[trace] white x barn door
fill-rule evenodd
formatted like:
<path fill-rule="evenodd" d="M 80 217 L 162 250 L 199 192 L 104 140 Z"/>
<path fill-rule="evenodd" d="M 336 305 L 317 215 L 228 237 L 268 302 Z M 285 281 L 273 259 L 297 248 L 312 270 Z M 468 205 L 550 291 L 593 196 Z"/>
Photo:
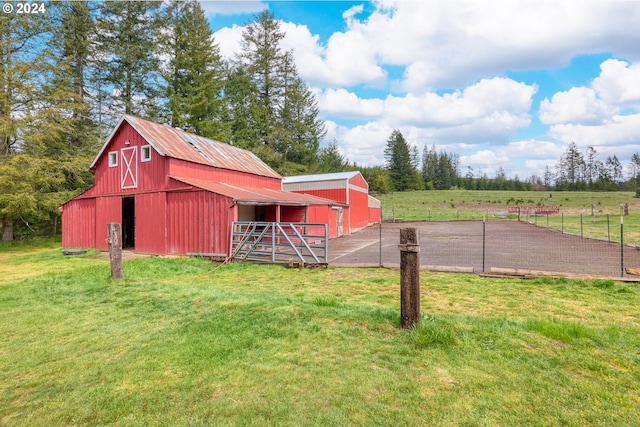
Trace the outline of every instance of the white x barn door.
<path fill-rule="evenodd" d="M 137 188 L 138 173 L 137 150 L 137 146 L 122 148 L 121 151 L 121 162 L 120 166 L 121 172 L 121 189 Z"/>

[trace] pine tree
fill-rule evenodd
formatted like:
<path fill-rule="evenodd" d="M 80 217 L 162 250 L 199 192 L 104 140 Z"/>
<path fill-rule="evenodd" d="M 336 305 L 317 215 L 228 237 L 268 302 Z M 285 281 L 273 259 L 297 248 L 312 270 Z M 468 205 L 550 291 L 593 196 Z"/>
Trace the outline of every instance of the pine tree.
<path fill-rule="evenodd" d="M 157 117 L 160 76 L 156 49 L 158 38 L 159 27 L 162 23 L 159 17 L 160 2 L 150 1 L 106 1 L 100 5 L 100 14 L 97 19 L 99 65 L 104 71 L 105 83 L 114 89 L 110 98 L 110 112 L 112 121 L 124 113 L 153 119 Z"/>
<path fill-rule="evenodd" d="M 296 77 L 285 87 L 285 96 L 281 107 L 278 112 L 278 127 L 282 128 L 279 134 L 280 138 L 274 140 L 273 145 L 275 151 L 283 155 L 287 161 L 302 164 L 309 166 L 316 162 L 320 141 L 326 134 L 323 122 L 318 119 L 319 111 L 315 97 L 300 77 Z"/>
<path fill-rule="evenodd" d="M 260 144 L 260 130 L 263 121 L 268 120 L 263 110 L 258 103 L 258 88 L 243 67 L 229 67 L 225 73 L 224 98 L 223 121 L 229 125 L 229 136 L 223 140 L 244 149 L 253 150 Z"/>
<path fill-rule="evenodd" d="M 164 75 L 167 82 L 166 95 L 168 99 L 169 119 L 171 125 L 199 135 L 216 139 L 229 138 L 228 126 L 224 126 L 221 120 L 223 103 L 222 96 L 224 84 L 224 65 L 217 44 L 213 43 L 213 36 L 201 6 L 198 1 L 191 0 L 187 1 L 173 1 L 168 8 L 168 21 L 170 29 L 167 39 L 167 52 L 170 56 L 169 63 Z"/>
<path fill-rule="evenodd" d="M 39 87 L 39 78 L 42 70 L 46 65 L 46 58 L 41 54 L 44 47 L 41 39 L 49 29 L 49 22 L 48 15 L 44 14 L 36 19 L 26 14 L 2 13 L 0 17 L 0 160 L 14 153 L 26 149 L 23 136 L 27 128 L 34 125 L 34 113 L 37 100 L 36 92 Z"/>
<path fill-rule="evenodd" d="M 585 165 L 584 159 L 575 142 L 571 142 L 564 154 L 564 159 L 561 163 L 565 168 L 563 175 L 566 178 L 568 189 L 573 190 L 579 189 L 583 180 Z"/>
<path fill-rule="evenodd" d="M 56 157 L 77 152 L 94 151 L 99 143 L 98 130 L 90 115 L 89 91 L 87 87 L 87 76 L 89 72 L 89 60 L 93 47 L 94 24 L 89 3 L 80 1 L 68 1 L 55 4 L 56 14 L 53 7 L 50 11 L 54 17 L 50 47 L 52 58 L 42 90 L 41 105 L 48 105 L 56 114 L 48 117 L 47 123 L 57 123 L 57 130 L 52 128 L 52 132 L 42 132 L 46 129 L 39 128 L 39 133 L 44 133 L 46 155 Z M 55 131 L 58 135 L 54 136 Z"/>
<path fill-rule="evenodd" d="M 409 146 L 399 130 L 394 130 L 387 141 L 384 153 L 386 164 L 386 169 L 388 170 L 394 190 L 399 191 L 404 191 L 412 189 L 413 179 L 414 173 L 416 172 L 413 166 Z"/>
<path fill-rule="evenodd" d="M 285 35 L 280 28 L 280 22 L 267 10 L 255 16 L 255 21 L 246 25 L 242 38 L 242 52 L 238 55 L 236 68 L 242 68 L 254 83 L 257 90 L 255 101 L 255 105 L 251 107 L 251 117 L 257 128 L 259 146 L 255 144 L 253 150 L 265 161 L 282 172 L 286 172 L 283 168 L 305 170 L 294 165 L 302 165 L 312 168 L 317 158 L 320 141 L 326 133 L 323 122 L 318 119 L 319 113 L 315 96 L 299 76 L 290 51 L 283 52 L 279 44 Z"/>
<path fill-rule="evenodd" d="M 347 164 L 347 162 L 342 154 L 341 154 L 336 142 L 334 141 L 326 147 L 320 150 L 318 158 L 318 167 L 321 173 L 331 173 L 344 171 Z"/>
<path fill-rule="evenodd" d="M 247 71 L 258 88 L 258 102 L 267 119 L 260 130 L 261 142 L 265 144 L 271 143 L 272 129 L 276 122 L 275 118 L 284 93 L 283 70 L 286 75 L 286 56 L 280 47 L 280 41 L 286 36 L 280 29 L 280 22 L 276 20 L 272 12 L 266 10 L 255 16 L 254 22 L 248 24 L 243 31 L 241 46 L 242 50 L 238 57 L 238 61 Z"/>

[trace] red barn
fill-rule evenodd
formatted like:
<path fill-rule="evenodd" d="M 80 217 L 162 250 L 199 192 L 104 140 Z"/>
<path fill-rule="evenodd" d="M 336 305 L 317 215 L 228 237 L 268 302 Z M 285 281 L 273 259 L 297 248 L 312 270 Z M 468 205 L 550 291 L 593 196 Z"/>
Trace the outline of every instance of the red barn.
<path fill-rule="evenodd" d="M 251 152 L 220 142 L 190 134 L 181 130 L 126 115 L 122 118 L 90 166 L 95 176 L 95 185 L 62 206 L 62 247 L 80 247 L 107 250 L 107 223 L 117 222 L 122 224 L 122 240 L 124 248 L 133 248 L 136 252 L 152 254 L 187 254 L 191 253 L 228 255 L 232 221 L 317 222 L 327 224 L 336 207 L 340 207 L 342 203 L 308 195 L 282 191 L 282 177 Z"/>
<path fill-rule="evenodd" d="M 332 207 L 336 217 L 330 217 L 329 221 L 330 227 L 335 220 L 337 236 L 350 234 L 381 220 L 381 206 L 379 201 L 368 194 L 368 184 L 359 171 L 287 177 L 283 179 L 283 190 L 319 197 L 336 201 L 345 205 Z M 337 237 L 331 233 L 329 237 Z"/>

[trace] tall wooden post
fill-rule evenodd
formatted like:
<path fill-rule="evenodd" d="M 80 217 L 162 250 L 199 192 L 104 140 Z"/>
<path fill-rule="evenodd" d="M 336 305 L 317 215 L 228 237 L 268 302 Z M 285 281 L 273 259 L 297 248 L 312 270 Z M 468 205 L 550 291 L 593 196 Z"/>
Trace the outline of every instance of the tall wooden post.
<path fill-rule="evenodd" d="M 123 278 L 122 263 L 122 248 L 120 236 L 120 223 L 107 223 L 107 229 L 109 254 L 111 270 L 111 278 L 116 279 Z"/>
<path fill-rule="evenodd" d="M 400 297 L 401 303 L 401 324 L 402 328 L 409 329 L 414 327 L 420 321 L 420 290 L 419 269 L 419 249 L 418 234 L 416 228 L 404 228 L 400 230 L 400 257 L 401 293 Z"/>

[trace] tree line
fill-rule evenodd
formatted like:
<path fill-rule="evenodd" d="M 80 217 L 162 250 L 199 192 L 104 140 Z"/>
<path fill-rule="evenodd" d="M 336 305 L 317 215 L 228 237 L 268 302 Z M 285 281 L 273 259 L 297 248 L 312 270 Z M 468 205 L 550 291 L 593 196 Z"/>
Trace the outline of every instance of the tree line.
<path fill-rule="evenodd" d="M 46 12 L 35 15 L 0 14 L 0 226 L 3 230 L 3 240 L 12 240 L 14 235 L 49 234 L 59 232 L 59 206 L 93 184 L 93 176 L 86 168 L 121 116 L 127 113 L 251 150 L 283 175 L 331 171 L 346 166 L 335 144 L 322 150 L 319 145 L 326 133 L 324 124 L 318 117 L 317 99 L 297 72 L 292 52 L 281 50 L 279 41 L 285 36 L 273 14 L 265 9 L 244 27 L 241 53 L 231 60 L 224 60 L 199 2 L 189 0 L 164 2 L 126 1 L 63 1 L 46 3 Z"/>
<path fill-rule="evenodd" d="M 485 173 L 475 174 L 472 168 L 468 166 L 465 175 L 461 174 L 458 154 L 435 150 L 435 146 L 424 146 L 420 159 L 417 147 L 409 145 L 399 130 L 394 130 L 387 141 L 384 153 L 385 159 L 385 167 L 363 168 L 362 172 L 369 182 L 371 190 L 383 192 L 394 191 L 446 189 L 459 188 L 470 190 L 563 191 L 636 191 L 640 183 L 640 153 L 635 153 L 627 166 L 626 171 L 616 155 L 608 156 L 604 162 L 597 158 L 597 151 L 589 146 L 583 154 L 575 142 L 571 143 L 559 158 L 554 167 L 547 166 L 543 177 L 533 175 L 522 180 L 517 175 L 509 179 L 501 166 L 492 178 Z"/>

